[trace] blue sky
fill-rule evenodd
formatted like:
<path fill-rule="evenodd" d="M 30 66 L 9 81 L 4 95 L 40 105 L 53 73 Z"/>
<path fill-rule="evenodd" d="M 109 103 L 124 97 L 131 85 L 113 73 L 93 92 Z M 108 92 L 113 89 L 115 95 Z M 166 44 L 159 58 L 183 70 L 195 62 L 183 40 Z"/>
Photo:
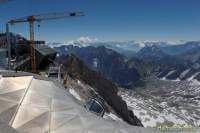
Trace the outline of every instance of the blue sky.
<path fill-rule="evenodd" d="M 5 30 L 5 22 L 12 18 L 16 18 L 34 14 L 53 12 L 72 11 L 85 11 L 86 16 L 78 18 L 57 20 L 55 21 L 45 21 L 41 22 L 40 33 L 37 27 L 35 29 L 36 33 L 36 37 L 39 37 L 48 41 L 63 41 L 72 40 L 84 36 L 94 37 L 104 41 L 119 40 L 117 41 L 132 40 L 171 40 L 169 41 L 178 40 L 200 40 L 200 0 L 13 0 L 13 1 L 0 5 L 0 30 Z M 28 24 L 18 24 L 11 27 L 11 30 L 22 34 L 28 37 Z"/>

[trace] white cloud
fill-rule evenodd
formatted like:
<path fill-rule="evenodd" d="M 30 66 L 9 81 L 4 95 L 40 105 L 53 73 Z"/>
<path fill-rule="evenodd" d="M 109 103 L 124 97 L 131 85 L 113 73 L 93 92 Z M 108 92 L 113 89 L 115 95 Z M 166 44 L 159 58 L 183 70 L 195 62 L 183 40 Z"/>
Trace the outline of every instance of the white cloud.
<path fill-rule="evenodd" d="M 54 43 L 48 42 L 47 45 L 49 45 L 51 47 L 58 47 L 64 45 L 71 45 L 75 46 L 82 47 L 90 46 L 91 44 L 99 41 L 97 38 L 93 38 L 86 36 L 82 37 L 81 37 L 75 40 L 71 40 L 63 43 Z"/>
<path fill-rule="evenodd" d="M 84 43 L 93 43 L 99 40 L 97 38 L 83 37 L 79 37 L 81 38 L 77 39 L 77 42 Z"/>
<path fill-rule="evenodd" d="M 83 47 L 89 46 L 91 43 L 94 43 L 98 41 L 98 39 L 96 38 L 91 38 L 87 36 L 85 37 L 81 37 L 75 40 L 71 40 L 65 43 L 67 45 L 71 45 Z"/>
<path fill-rule="evenodd" d="M 103 42 L 115 47 L 125 49 L 129 49 L 138 47 L 138 49 L 137 50 L 142 48 L 146 46 L 158 45 L 159 46 L 170 45 L 174 45 L 183 44 L 187 41 L 182 40 L 174 41 L 167 41 L 153 40 L 155 41 L 149 40 L 142 40 L 140 41 L 119 41 Z M 46 43 L 51 47 L 58 47 L 64 45 L 71 45 L 81 47 L 85 47 L 98 44 L 98 43 L 95 42 L 101 42 L 96 38 L 92 38 L 88 36 L 82 36 L 77 39 L 73 40 L 70 40 L 63 43 Z"/>

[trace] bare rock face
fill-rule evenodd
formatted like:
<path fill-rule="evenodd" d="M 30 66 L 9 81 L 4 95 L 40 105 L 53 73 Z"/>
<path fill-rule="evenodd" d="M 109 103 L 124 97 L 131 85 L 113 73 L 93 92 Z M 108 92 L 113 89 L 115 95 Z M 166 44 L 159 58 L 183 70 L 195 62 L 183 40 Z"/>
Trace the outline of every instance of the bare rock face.
<path fill-rule="evenodd" d="M 55 48 L 60 55 L 68 55 L 73 54 L 83 61 L 86 66 L 91 69 L 102 73 L 103 76 L 109 80 L 110 80 L 115 83 L 126 88 L 130 87 L 133 84 L 140 80 L 140 75 L 136 69 L 134 67 L 130 68 L 128 66 L 127 61 L 128 59 L 123 55 L 111 49 L 109 49 L 103 46 L 95 47 L 91 46 L 85 47 L 80 47 L 74 46 L 68 45 L 70 46 L 63 46 Z"/>
<path fill-rule="evenodd" d="M 120 96 L 118 96 L 118 90 L 116 86 L 110 81 L 105 78 L 99 73 L 95 71 L 91 70 L 87 67 L 85 66 L 83 62 L 76 57 L 72 55 L 68 56 L 60 56 L 57 61 L 58 63 L 63 65 L 62 70 L 62 72 L 66 72 L 71 78 L 83 81 L 85 83 L 94 88 L 97 93 L 104 99 L 123 120 L 132 125 L 139 126 L 143 126 L 139 119 L 134 115 L 132 111 L 129 110 L 125 101 L 124 102 Z"/>

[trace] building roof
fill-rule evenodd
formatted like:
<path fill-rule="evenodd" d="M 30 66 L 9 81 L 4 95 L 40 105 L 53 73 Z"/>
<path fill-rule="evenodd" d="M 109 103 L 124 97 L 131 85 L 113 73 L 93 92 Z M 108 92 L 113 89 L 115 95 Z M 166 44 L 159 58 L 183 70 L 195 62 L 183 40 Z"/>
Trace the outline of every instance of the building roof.
<path fill-rule="evenodd" d="M 17 132 L 30 133 L 41 133 L 45 132 L 56 133 L 157 133 L 158 131 L 149 128 L 137 127 L 129 125 L 125 123 L 107 120 L 97 116 L 89 112 L 80 105 L 67 90 L 63 88 L 60 84 L 45 78 L 39 78 L 36 76 L 24 74 L 18 74 L 12 73 L 10 74 L 6 72 L 0 72 L 2 74 L 6 77 L 0 77 L 0 128 L 6 127 L 5 132 L 9 132 L 13 133 L 17 131 Z M 0 132 L 3 130 L 1 128 Z"/>
<path fill-rule="evenodd" d="M 45 56 L 45 55 L 56 54 L 57 53 L 54 49 L 49 47 L 46 45 L 37 45 L 36 48 L 37 51 L 41 53 L 41 54 Z"/>

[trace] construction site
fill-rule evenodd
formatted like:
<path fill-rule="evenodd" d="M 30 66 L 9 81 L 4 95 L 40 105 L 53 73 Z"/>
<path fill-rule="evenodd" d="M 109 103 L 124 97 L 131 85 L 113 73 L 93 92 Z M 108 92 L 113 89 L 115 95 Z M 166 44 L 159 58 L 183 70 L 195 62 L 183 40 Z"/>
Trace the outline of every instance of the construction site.
<path fill-rule="evenodd" d="M 21 18 L 9 20 L 6 24 L 6 33 L 4 33 L 0 34 L 0 50 L 1 58 L 0 62 L 1 66 L 0 66 L 2 69 L 15 70 L 15 71 L 20 70 L 24 70 L 29 71 L 35 73 L 40 71 L 38 70 L 44 70 L 48 68 L 49 64 L 53 63 L 57 53 L 56 52 L 55 50 L 45 45 L 45 41 L 37 40 L 35 40 L 35 35 L 34 31 L 35 23 L 47 20 L 53 20 L 65 18 L 77 17 L 84 16 L 83 12 L 64 12 L 60 13 L 50 13 L 37 15 L 33 15 Z M 21 35 L 13 33 L 10 31 L 10 27 L 15 24 L 15 25 L 19 23 L 27 23 L 29 26 L 29 32 L 30 38 L 28 39 L 25 38 Z"/>

